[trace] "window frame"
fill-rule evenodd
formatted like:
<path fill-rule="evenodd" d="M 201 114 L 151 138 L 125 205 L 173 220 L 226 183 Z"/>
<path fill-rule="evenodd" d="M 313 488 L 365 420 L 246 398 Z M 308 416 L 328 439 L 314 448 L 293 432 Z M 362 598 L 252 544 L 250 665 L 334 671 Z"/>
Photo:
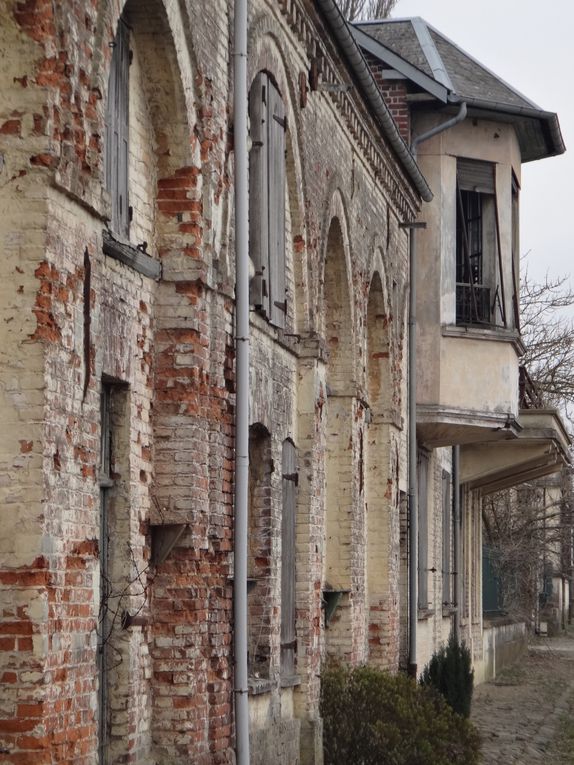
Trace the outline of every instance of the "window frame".
<path fill-rule="evenodd" d="M 427 611 L 429 607 L 429 587 L 428 583 L 429 575 L 428 554 L 429 540 L 428 517 L 429 475 L 430 455 L 419 449 L 417 457 L 417 472 L 418 538 L 418 579 L 417 598 L 419 611 Z"/>
<path fill-rule="evenodd" d="M 280 633 L 281 647 L 280 665 L 282 679 L 288 679 L 295 676 L 296 668 L 296 649 L 297 645 L 296 626 L 296 519 L 298 478 L 297 457 L 297 450 L 291 439 L 284 439 L 282 446 L 282 505 L 281 528 L 281 629 Z"/>
<path fill-rule="evenodd" d="M 507 327 L 506 307 L 496 180 L 496 163 L 459 157 L 457 161 L 456 205 L 456 245 L 455 268 L 456 292 L 456 324 L 466 326 Z"/>
<path fill-rule="evenodd" d="M 451 486 L 451 475 L 445 469 L 442 472 L 442 601 L 443 607 L 447 608 L 453 606 L 452 567 L 452 539 L 453 517 L 453 508 Z"/>

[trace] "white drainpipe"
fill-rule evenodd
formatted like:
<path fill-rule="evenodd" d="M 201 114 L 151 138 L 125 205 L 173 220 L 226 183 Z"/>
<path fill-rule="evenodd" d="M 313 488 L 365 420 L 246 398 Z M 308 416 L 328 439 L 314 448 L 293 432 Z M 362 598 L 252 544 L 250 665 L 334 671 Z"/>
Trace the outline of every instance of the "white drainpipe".
<path fill-rule="evenodd" d="M 235 193 L 236 303 L 235 331 L 236 335 L 236 408 L 234 535 L 234 650 L 235 672 L 234 681 L 236 756 L 236 765 L 250 765 L 249 743 L 248 675 L 247 662 L 247 554 L 248 508 L 249 432 L 249 265 L 248 242 L 248 196 L 247 65 L 247 0 L 235 0 L 234 15 L 234 164 L 235 168 L 234 189 Z"/>

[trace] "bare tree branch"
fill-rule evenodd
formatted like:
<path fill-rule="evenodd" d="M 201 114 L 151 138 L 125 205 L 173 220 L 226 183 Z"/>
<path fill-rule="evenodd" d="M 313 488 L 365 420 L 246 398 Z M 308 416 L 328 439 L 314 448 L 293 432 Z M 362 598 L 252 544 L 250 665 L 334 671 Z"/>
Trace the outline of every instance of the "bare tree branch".
<path fill-rule="evenodd" d="M 546 405 L 560 409 L 569 417 L 574 411 L 574 319 L 568 316 L 564 309 L 574 308 L 574 291 L 568 284 L 568 276 L 551 279 L 547 276 L 543 282 L 537 283 L 530 279 L 526 268 L 521 284 L 521 331 L 526 350 L 523 360 Z"/>
<path fill-rule="evenodd" d="M 348 21 L 370 20 L 387 18 L 399 0 L 339 0 L 339 6 L 343 14 Z"/>

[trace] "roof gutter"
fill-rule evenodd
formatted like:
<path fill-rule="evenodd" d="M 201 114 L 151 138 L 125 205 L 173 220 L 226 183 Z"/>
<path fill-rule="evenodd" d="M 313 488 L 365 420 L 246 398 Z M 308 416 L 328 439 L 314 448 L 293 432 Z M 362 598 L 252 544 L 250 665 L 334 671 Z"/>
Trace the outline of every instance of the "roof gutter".
<path fill-rule="evenodd" d="M 407 145 L 400 134 L 359 47 L 335 0 L 315 0 L 317 4 L 323 13 L 336 40 L 342 49 L 346 59 L 358 81 L 369 104 L 380 125 L 385 136 L 403 164 L 415 187 L 425 202 L 430 202 L 434 196 L 420 170 Z"/>
<path fill-rule="evenodd" d="M 557 114 L 555 113 L 533 108 L 514 106 L 494 101 L 481 99 L 470 97 L 452 96 L 449 100 L 455 103 L 460 103 L 461 99 L 467 103 L 468 107 L 474 107 L 478 109 L 494 111 L 500 113 L 519 117 L 536 119 L 547 124 L 547 125 L 552 146 L 549 145 L 550 155 L 559 155 L 564 153 L 566 149 L 563 139 Z"/>

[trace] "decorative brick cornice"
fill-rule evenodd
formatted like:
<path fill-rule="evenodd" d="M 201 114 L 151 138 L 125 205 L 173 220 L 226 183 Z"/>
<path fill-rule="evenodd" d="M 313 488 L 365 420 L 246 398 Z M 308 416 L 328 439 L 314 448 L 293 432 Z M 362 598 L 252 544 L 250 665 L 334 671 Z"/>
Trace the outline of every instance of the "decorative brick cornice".
<path fill-rule="evenodd" d="M 356 104 L 351 92 L 341 91 L 330 91 L 329 95 L 348 127 L 349 131 L 364 152 L 365 157 L 376 177 L 400 212 L 402 220 L 413 220 L 420 205 L 418 197 L 404 175 L 400 175 L 400 166 L 384 139 L 378 142 L 374 139 L 372 131 L 367 126 Z M 297 0 L 279 0 L 278 4 L 290 27 L 308 53 L 322 59 L 321 82 L 328 85 L 340 85 L 340 77 L 337 70 L 337 64 L 329 54 L 317 30 L 313 25 L 308 15 Z"/>

